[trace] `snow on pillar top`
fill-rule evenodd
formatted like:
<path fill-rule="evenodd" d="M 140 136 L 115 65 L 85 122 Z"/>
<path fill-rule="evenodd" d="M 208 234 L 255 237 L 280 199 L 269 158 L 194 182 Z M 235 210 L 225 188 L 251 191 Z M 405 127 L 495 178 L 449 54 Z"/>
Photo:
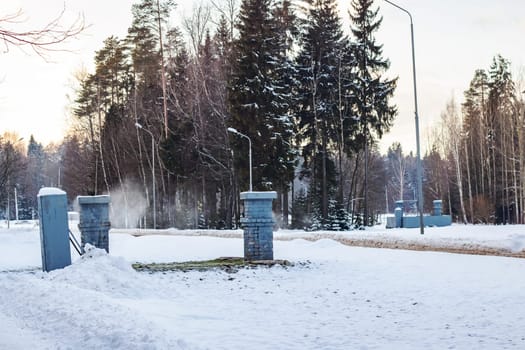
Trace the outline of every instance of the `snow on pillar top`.
<path fill-rule="evenodd" d="M 259 192 L 255 191 L 249 191 L 245 192 L 241 192 L 240 195 L 240 199 L 243 200 L 247 200 L 245 199 L 252 200 L 256 200 L 273 199 L 277 198 L 277 193 L 274 191 L 263 191 Z"/>
<path fill-rule="evenodd" d="M 66 195 L 66 192 L 58 188 L 52 187 L 44 187 L 40 189 L 37 196 L 39 197 L 44 196 L 62 195 Z"/>
<path fill-rule="evenodd" d="M 110 202 L 110 196 L 108 195 L 99 195 L 97 196 L 79 196 L 77 197 L 79 205 L 80 204 L 106 204 Z"/>

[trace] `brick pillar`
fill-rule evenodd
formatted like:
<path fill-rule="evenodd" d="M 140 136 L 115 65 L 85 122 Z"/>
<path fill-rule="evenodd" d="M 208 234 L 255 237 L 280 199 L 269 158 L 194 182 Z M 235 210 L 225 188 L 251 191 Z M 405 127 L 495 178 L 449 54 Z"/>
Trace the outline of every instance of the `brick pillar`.
<path fill-rule="evenodd" d="M 433 203 L 433 208 L 434 210 L 433 215 L 436 216 L 441 216 L 442 214 L 442 200 L 434 200 Z"/>
<path fill-rule="evenodd" d="M 402 208 L 396 208 L 395 211 L 395 226 L 396 228 L 400 228 L 403 227 L 403 212 Z"/>
<path fill-rule="evenodd" d="M 241 220 L 241 225 L 244 231 L 244 258 L 249 261 L 258 260 L 273 260 L 273 228 L 274 222 L 272 212 L 272 203 L 273 199 L 277 198 L 277 193 L 273 191 L 267 192 L 241 192 L 240 197 L 244 202 L 244 216 Z"/>
<path fill-rule="evenodd" d="M 110 226 L 109 217 L 109 207 L 110 197 L 107 195 L 103 195 L 99 196 L 81 196 L 77 197 L 80 208 L 80 218 L 78 226 L 81 232 L 81 245 L 83 248 L 85 244 L 88 243 L 98 248 L 104 249 L 109 253 L 109 230 Z"/>

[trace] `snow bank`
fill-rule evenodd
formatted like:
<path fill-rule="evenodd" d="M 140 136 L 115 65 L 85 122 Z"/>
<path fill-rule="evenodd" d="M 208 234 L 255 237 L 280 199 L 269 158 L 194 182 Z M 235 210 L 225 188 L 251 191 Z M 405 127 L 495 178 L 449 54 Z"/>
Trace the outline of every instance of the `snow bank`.
<path fill-rule="evenodd" d="M 83 289 L 112 294 L 119 297 L 128 297 L 130 292 L 135 296 L 151 292 L 148 287 L 145 291 L 139 274 L 131 267 L 131 263 L 121 257 L 108 255 L 104 249 L 98 249 L 86 243 L 85 254 L 71 265 L 63 269 L 54 270 L 44 276 L 51 281 L 71 285 L 78 286 Z"/>
<path fill-rule="evenodd" d="M 171 335 L 125 305 L 128 301 L 154 296 L 158 286 L 154 286 L 133 270 L 128 262 L 122 258 L 107 255 L 104 250 L 88 247 L 87 254 L 68 267 L 48 273 L 41 272 L 7 273 L 0 274 L 0 313 L 7 324 L 1 326 L 12 326 L 19 335 L 28 336 L 28 342 L 23 338 L 18 338 L 20 349 L 27 348 L 38 339 L 43 339 L 37 348 L 65 348 L 78 349 L 82 348 L 123 349 L 189 349 L 186 343 L 175 337 L 175 333 Z M 12 337 L 0 338 L 0 348 L 11 348 L 15 341 Z"/>
<path fill-rule="evenodd" d="M 122 234 L 110 234 L 111 255 L 90 246 L 87 254 L 66 268 L 47 273 L 23 268 L 40 259 L 38 229 L 0 230 L 0 253 L 9 253 L 14 261 L 0 260 L 0 349 L 245 349 L 335 349 L 474 349 L 525 348 L 525 309 L 523 305 L 525 259 L 353 247 L 325 238 L 313 242 L 303 239 L 274 241 L 275 259 L 286 259 L 296 263 L 293 267 L 244 269 L 234 274 L 214 270 L 203 272 L 137 273 L 130 266 L 131 261 L 177 261 L 242 254 L 243 241 L 239 238 L 170 235 L 138 237 Z M 456 226 L 447 231 L 433 233 L 435 237 L 453 235 L 467 242 L 491 241 L 496 245 L 497 237 L 519 250 L 523 241 L 522 227 L 479 229 L 479 239 L 462 227 Z M 426 239 L 416 233 L 400 232 L 391 235 L 409 236 L 415 240 Z M 287 238 L 307 232 L 277 232 Z M 388 232 L 369 232 L 379 237 Z"/>

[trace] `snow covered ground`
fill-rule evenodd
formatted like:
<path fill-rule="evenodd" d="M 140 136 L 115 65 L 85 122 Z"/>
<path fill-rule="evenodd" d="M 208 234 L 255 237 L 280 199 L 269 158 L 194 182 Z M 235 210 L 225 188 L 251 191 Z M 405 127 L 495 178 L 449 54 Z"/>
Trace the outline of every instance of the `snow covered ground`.
<path fill-rule="evenodd" d="M 130 262 L 164 262 L 209 259 L 224 256 L 243 256 L 242 239 L 181 234 L 135 236 L 114 233 L 110 235 L 110 256 L 96 249 L 81 259 L 72 252 L 74 263 L 67 268 L 47 273 L 41 272 L 39 232 L 33 225 L 12 225 L 10 229 L 0 228 L 0 349 L 354 349 L 525 349 L 525 259 L 489 256 L 463 255 L 438 252 L 379 249 L 347 246 L 330 239 L 307 241 L 313 237 L 311 233 L 293 231 L 277 232 L 276 237 L 285 236 L 286 240 L 274 240 L 275 258 L 293 261 L 296 266 L 248 269 L 233 273 L 218 271 L 197 272 L 139 273 L 130 268 Z M 518 251 L 522 248 L 525 226 L 454 226 L 444 229 L 428 229 L 424 238 L 415 230 L 390 230 L 376 229 L 341 234 L 346 236 L 405 241 L 424 239 L 445 242 L 459 240 L 464 244 L 493 246 Z"/>
<path fill-rule="evenodd" d="M 274 239 L 281 240 L 304 239 L 313 241 L 326 238 L 338 241 L 347 245 L 371 247 L 396 248 L 416 250 L 431 250 L 455 252 L 469 252 L 475 254 L 485 254 L 520 257 L 525 258 L 525 226 L 521 225 L 492 226 L 486 225 L 454 225 L 446 227 L 434 227 L 425 229 L 426 235 L 419 234 L 419 229 L 386 229 L 384 225 L 362 230 L 356 230 L 344 232 L 324 231 L 307 232 L 298 230 L 280 230 L 274 233 Z M 135 235 L 148 235 L 152 234 L 194 236 L 208 236 L 228 238 L 242 238 L 242 230 L 180 230 L 172 229 L 162 230 L 112 229 L 113 233 L 125 233 Z"/>

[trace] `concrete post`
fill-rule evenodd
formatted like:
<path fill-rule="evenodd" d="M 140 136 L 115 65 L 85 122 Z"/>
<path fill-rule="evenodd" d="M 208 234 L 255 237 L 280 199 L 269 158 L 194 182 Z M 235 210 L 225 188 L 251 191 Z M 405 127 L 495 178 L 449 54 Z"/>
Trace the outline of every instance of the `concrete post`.
<path fill-rule="evenodd" d="M 107 195 L 103 195 L 99 196 L 81 196 L 77 197 L 80 208 L 79 224 L 78 226 L 81 232 L 81 246 L 84 247 L 86 243 L 88 243 L 98 248 L 105 249 L 109 254 L 109 231 L 110 227 L 109 216 L 109 207 L 110 197 Z"/>
<path fill-rule="evenodd" d="M 442 214 L 442 200 L 434 200 L 433 203 L 433 207 L 434 211 L 433 215 L 436 216 L 441 216 Z"/>
<path fill-rule="evenodd" d="M 397 228 L 401 228 L 403 225 L 403 212 L 402 208 L 397 207 L 395 210 L 395 227 Z"/>
<path fill-rule="evenodd" d="M 273 191 L 267 192 L 241 192 L 240 199 L 244 201 L 244 216 L 241 220 L 241 225 L 244 231 L 244 258 L 249 261 L 260 260 L 273 260 L 273 228 L 274 222 L 272 212 L 272 200 L 277 198 L 277 193 Z"/>
<path fill-rule="evenodd" d="M 65 192 L 57 188 L 42 188 L 39 192 L 37 197 L 39 214 L 42 263 L 42 269 L 47 272 L 56 269 L 63 268 L 71 264 L 71 257 L 69 241 L 69 232 L 67 210 L 67 198 Z"/>
<path fill-rule="evenodd" d="M 394 212 L 395 216 L 395 222 L 396 228 L 400 228 L 403 227 L 403 216 L 404 206 L 404 202 L 403 200 L 399 200 L 395 202 L 395 208 Z"/>

